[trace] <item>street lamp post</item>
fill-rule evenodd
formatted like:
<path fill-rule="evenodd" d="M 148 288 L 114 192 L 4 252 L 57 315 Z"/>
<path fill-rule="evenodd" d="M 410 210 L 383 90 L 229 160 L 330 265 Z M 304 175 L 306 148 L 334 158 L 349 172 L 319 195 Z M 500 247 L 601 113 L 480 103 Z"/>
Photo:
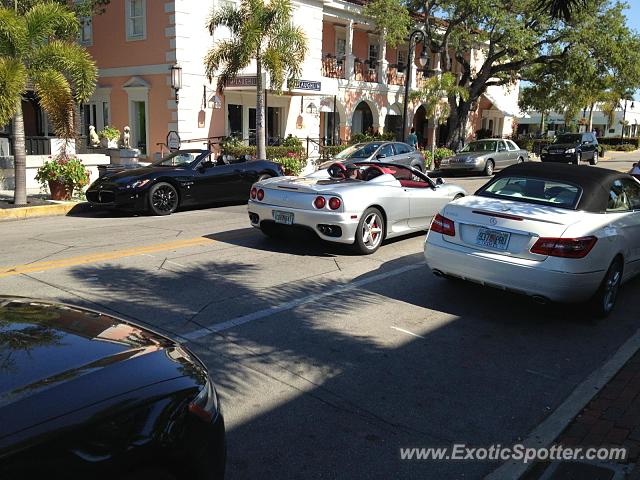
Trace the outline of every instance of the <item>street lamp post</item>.
<path fill-rule="evenodd" d="M 402 137 L 401 141 L 405 141 L 407 136 L 407 115 L 408 107 L 409 85 L 411 77 L 411 69 L 414 61 L 415 49 L 419 36 L 421 41 L 424 43 L 425 35 L 423 31 L 419 30 L 414 30 L 409 37 L 409 46 L 407 62 L 407 67 L 405 79 L 404 100 L 402 122 Z M 428 59 L 427 50 L 423 43 L 423 48 L 419 60 L 421 67 L 425 66 Z"/>
<path fill-rule="evenodd" d="M 625 131 L 626 121 L 626 119 L 627 99 L 625 98 L 622 123 L 621 136 L 621 144 L 623 144 Z M 634 108 L 634 102 L 632 101 L 631 106 L 632 111 Z"/>

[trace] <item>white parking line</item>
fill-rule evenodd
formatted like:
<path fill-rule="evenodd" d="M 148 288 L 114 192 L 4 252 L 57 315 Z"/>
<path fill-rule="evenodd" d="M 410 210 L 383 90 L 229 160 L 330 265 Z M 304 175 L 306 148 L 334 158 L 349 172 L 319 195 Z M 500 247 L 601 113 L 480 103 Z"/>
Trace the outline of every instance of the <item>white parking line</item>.
<path fill-rule="evenodd" d="M 423 263 L 415 265 L 410 265 L 375 275 L 331 289 L 321 293 L 311 295 L 274 306 L 216 324 L 185 334 L 181 335 L 182 338 L 188 340 L 196 340 L 208 335 L 219 332 L 282 312 L 340 293 L 351 290 L 417 269 L 426 268 Z"/>
<path fill-rule="evenodd" d="M 425 337 L 414 333 L 404 329 L 398 327 L 392 326 L 390 328 L 407 334 L 415 337 L 422 338 L 424 339 Z"/>

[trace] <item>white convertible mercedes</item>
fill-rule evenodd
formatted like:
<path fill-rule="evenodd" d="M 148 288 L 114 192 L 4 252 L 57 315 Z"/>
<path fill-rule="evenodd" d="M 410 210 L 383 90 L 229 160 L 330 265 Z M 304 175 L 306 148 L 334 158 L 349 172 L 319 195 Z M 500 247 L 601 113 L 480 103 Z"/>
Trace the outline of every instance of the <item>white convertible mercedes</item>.
<path fill-rule="evenodd" d="M 443 183 L 441 179 L 434 181 L 418 170 L 401 165 L 376 162 L 363 162 L 351 164 L 336 163 L 318 174 L 306 177 L 281 177 L 264 180 L 255 184 L 251 190 L 248 205 L 249 217 L 252 225 L 270 236 L 288 226 L 299 226 L 312 230 L 323 240 L 354 245 L 358 253 L 367 254 L 375 252 L 385 238 L 390 238 L 416 231 L 427 229 L 434 216 L 445 204 L 466 194 L 460 187 Z"/>
<path fill-rule="evenodd" d="M 473 195 L 448 205 L 435 217 L 425 243 L 424 252 L 428 266 L 437 276 L 450 276 L 532 296 L 540 301 L 573 302 L 591 301 L 592 313 L 605 317 L 613 309 L 620 285 L 640 272 L 640 182 L 629 174 L 593 167 L 531 162 L 508 167 Z"/>

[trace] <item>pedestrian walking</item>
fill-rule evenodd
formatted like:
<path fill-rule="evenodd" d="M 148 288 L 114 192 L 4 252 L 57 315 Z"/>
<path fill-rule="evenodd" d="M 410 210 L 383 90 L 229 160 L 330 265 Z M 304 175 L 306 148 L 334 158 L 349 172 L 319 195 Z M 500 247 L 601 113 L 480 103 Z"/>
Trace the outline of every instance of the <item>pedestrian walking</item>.
<path fill-rule="evenodd" d="M 416 149 L 418 142 L 417 136 L 415 132 L 415 128 L 412 127 L 410 133 L 407 138 L 407 143 Z"/>

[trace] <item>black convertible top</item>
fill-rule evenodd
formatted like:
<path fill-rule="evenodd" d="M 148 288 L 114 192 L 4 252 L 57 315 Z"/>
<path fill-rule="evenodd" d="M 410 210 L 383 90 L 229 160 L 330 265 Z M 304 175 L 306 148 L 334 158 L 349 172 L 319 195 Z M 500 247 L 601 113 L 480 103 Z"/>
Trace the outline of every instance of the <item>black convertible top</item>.
<path fill-rule="evenodd" d="M 514 176 L 533 177 L 570 183 L 581 187 L 583 192 L 575 209 L 598 213 L 606 211 L 611 185 L 616 179 L 625 178 L 633 178 L 628 174 L 599 167 L 570 165 L 558 163 L 524 162 L 506 168 L 497 173 L 495 178 L 500 178 L 506 176 Z"/>

